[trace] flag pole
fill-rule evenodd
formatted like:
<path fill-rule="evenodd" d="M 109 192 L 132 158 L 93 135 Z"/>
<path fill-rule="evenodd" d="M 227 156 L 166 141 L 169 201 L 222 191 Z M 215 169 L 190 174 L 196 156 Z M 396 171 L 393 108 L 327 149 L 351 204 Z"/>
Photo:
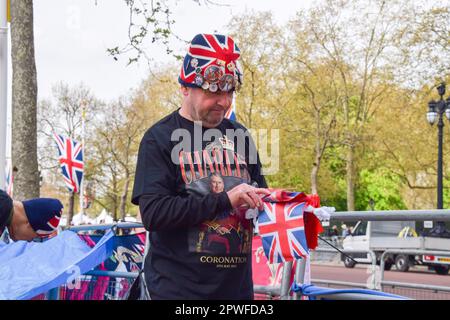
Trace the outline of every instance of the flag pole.
<path fill-rule="evenodd" d="M 5 189 L 6 185 L 6 174 L 5 170 L 6 164 L 7 118 L 8 94 L 8 35 L 9 5 L 8 0 L 0 0 L 0 77 L 0 169 L 0 189 Z"/>
<path fill-rule="evenodd" d="M 86 108 L 87 104 L 86 100 L 83 99 L 81 102 L 82 119 L 81 124 L 81 140 L 83 156 L 83 162 L 85 163 L 86 152 L 85 143 L 85 128 Z M 83 176 L 81 180 L 79 193 L 80 209 L 80 221 L 82 224 L 83 220 L 83 217 L 85 213 L 84 208 L 84 186 L 85 174 L 84 170 L 85 166 L 83 168 Z"/>

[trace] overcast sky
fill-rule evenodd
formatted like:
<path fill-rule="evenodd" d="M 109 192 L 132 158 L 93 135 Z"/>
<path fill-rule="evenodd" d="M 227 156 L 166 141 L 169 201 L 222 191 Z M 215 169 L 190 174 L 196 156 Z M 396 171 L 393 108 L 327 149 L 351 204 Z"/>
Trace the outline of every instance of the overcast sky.
<path fill-rule="evenodd" d="M 127 34 L 129 19 L 127 8 L 123 0 L 35 0 L 34 5 L 35 47 L 38 78 L 38 99 L 50 97 L 52 85 L 61 80 L 73 86 L 83 81 L 97 97 L 106 100 L 114 99 L 137 87 L 142 79 L 148 74 L 147 64 L 143 63 L 126 66 L 127 58 L 123 57 L 116 62 L 107 54 L 106 49 L 127 43 Z M 293 17 L 296 10 L 303 7 L 311 1 L 265 0 L 215 0 L 228 6 L 200 6 L 193 1 L 187 0 L 181 1 L 169 0 L 175 2 L 173 18 L 177 21 L 174 27 L 175 33 L 185 40 L 190 40 L 196 33 L 205 33 L 217 31 L 226 33 L 225 27 L 232 15 L 251 10 L 259 11 L 268 10 L 273 12 L 276 20 L 282 23 Z M 158 64 L 174 60 L 166 55 L 163 48 L 152 48 L 151 55 Z M 179 48 L 183 42 L 177 42 L 172 45 Z"/>
<path fill-rule="evenodd" d="M 140 82 L 149 75 L 147 62 L 125 66 L 128 60 L 125 56 L 116 61 L 107 54 L 106 49 L 126 44 L 129 21 L 128 9 L 124 0 L 34 0 L 34 23 L 35 49 L 38 89 L 38 100 L 51 98 L 51 87 L 61 80 L 73 87 L 83 82 L 96 97 L 106 101 L 110 101 L 128 93 L 139 86 Z M 210 0 L 221 5 L 198 5 L 192 0 L 166 0 L 172 3 L 173 18 L 176 22 L 173 27 L 174 33 L 182 39 L 189 41 L 198 33 L 227 33 L 225 26 L 233 16 L 248 11 L 271 11 L 278 23 L 283 24 L 295 15 L 296 11 L 309 6 L 313 0 Z M 174 58 L 165 54 L 165 47 L 152 47 L 150 55 L 155 64 L 174 62 Z M 10 158 L 11 128 L 11 87 L 8 87 L 8 102 L 7 157 Z M 171 48 L 186 51 L 186 45 L 181 41 L 171 43 Z M 11 84 L 12 69 L 10 65 L 8 76 Z M 237 44 L 242 47 L 246 44 Z"/>

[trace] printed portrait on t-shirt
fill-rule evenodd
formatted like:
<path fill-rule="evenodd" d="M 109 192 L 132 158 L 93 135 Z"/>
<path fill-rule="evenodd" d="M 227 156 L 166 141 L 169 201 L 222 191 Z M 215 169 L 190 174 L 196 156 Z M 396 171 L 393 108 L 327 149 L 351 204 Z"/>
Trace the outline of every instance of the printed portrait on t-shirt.
<path fill-rule="evenodd" d="M 223 147 L 223 144 L 209 145 L 202 153 L 203 159 L 199 159 L 198 154 L 184 154 L 182 159 L 187 159 L 187 163 L 183 163 L 181 168 L 186 187 L 187 192 L 200 196 L 204 196 L 208 193 L 219 193 L 227 191 L 244 182 L 248 182 L 249 175 L 245 161 L 233 151 Z M 189 246 L 189 251 L 214 255 L 225 255 L 246 254 L 251 251 L 252 225 L 251 220 L 244 219 L 247 208 L 242 208 L 220 213 L 212 220 L 206 221 L 190 229 L 188 236 Z M 202 165 L 194 163 L 189 163 L 189 159 L 197 159 Z"/>
<path fill-rule="evenodd" d="M 198 230 L 198 238 L 194 248 L 196 252 L 216 254 L 235 254 L 248 253 L 250 248 L 248 244 L 249 240 L 249 235 L 251 231 L 251 225 L 245 218 L 245 209 L 240 210 L 234 210 L 230 212 L 225 212 L 219 213 L 215 219 L 208 221 L 202 223 Z M 224 179 L 219 173 L 212 173 L 209 178 L 210 191 L 216 193 L 224 192 Z"/>

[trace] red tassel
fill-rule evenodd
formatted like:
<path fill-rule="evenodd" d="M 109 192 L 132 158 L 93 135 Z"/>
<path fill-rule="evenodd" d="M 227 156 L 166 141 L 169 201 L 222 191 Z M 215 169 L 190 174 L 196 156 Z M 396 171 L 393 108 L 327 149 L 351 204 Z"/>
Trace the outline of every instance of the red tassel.
<path fill-rule="evenodd" d="M 305 212 L 304 215 L 305 229 L 305 233 L 307 244 L 309 249 L 314 250 L 318 245 L 318 234 L 323 232 L 324 230 L 320 221 L 312 212 Z M 315 208 L 320 208 L 320 197 L 316 194 L 308 195 L 308 200 L 307 205 L 310 205 Z"/>
<path fill-rule="evenodd" d="M 319 219 L 311 212 L 305 212 L 304 216 L 305 226 L 305 233 L 307 244 L 309 249 L 314 250 L 318 245 L 318 234 L 324 231 Z"/>

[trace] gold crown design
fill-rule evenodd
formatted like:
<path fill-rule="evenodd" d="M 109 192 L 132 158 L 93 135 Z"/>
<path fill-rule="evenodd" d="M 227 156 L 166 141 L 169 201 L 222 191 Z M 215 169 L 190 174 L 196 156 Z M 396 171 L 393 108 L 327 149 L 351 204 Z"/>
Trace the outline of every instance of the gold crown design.
<path fill-rule="evenodd" d="M 234 142 L 226 137 L 226 135 L 225 135 L 221 138 L 219 138 L 220 143 L 221 142 L 223 149 L 227 149 L 233 151 L 234 151 Z"/>

